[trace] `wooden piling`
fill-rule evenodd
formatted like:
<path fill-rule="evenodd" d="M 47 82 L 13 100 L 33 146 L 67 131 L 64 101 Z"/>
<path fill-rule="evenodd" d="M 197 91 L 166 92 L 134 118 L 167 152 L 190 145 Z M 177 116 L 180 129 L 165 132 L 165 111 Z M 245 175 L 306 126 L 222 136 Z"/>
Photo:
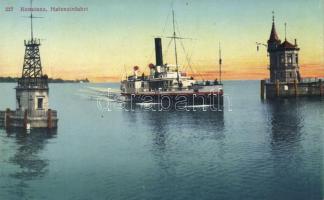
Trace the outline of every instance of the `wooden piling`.
<path fill-rule="evenodd" d="M 320 96 L 323 96 L 323 84 L 321 79 L 319 79 L 319 88 Z"/>
<path fill-rule="evenodd" d="M 10 128 L 11 120 L 11 112 L 9 108 L 7 108 L 5 114 L 5 123 L 4 123 L 6 128 Z"/>
<path fill-rule="evenodd" d="M 265 93 L 264 86 L 265 88 L 265 80 L 261 80 L 260 84 L 261 82 L 260 86 L 261 88 L 260 89 L 261 95 L 261 99 L 264 99 Z"/>
<path fill-rule="evenodd" d="M 28 113 L 26 109 L 24 112 L 24 113 L 23 127 L 26 129 L 27 128 L 28 118 Z"/>
<path fill-rule="evenodd" d="M 279 97 L 280 95 L 280 89 L 279 80 L 276 80 L 276 88 L 275 86 L 276 90 L 276 96 Z"/>
<path fill-rule="evenodd" d="M 47 120 L 47 128 L 50 129 L 53 127 L 52 124 L 52 113 L 51 109 L 48 109 Z"/>
<path fill-rule="evenodd" d="M 296 78 L 294 81 L 294 91 L 296 98 L 298 95 L 298 84 Z"/>

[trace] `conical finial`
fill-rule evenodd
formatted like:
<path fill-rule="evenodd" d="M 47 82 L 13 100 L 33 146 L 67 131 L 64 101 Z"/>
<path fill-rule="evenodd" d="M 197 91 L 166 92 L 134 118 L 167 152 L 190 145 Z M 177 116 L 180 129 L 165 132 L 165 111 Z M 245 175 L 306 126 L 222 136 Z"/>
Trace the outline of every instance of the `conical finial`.
<path fill-rule="evenodd" d="M 268 42 L 270 41 L 272 42 L 276 41 L 276 42 L 280 41 L 276 31 L 275 24 L 275 20 L 274 11 L 272 11 L 272 26 L 270 36 Z"/>

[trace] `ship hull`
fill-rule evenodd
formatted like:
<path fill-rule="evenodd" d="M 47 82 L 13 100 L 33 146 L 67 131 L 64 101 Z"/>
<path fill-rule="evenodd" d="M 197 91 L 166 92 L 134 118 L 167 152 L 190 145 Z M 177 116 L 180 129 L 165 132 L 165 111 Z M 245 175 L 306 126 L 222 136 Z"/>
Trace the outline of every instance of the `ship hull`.
<path fill-rule="evenodd" d="M 189 105 L 189 106 L 196 105 L 217 106 L 222 107 L 223 105 L 223 93 L 198 92 L 196 93 L 123 93 L 121 94 L 125 99 L 126 102 L 133 103 L 154 103 L 161 104 L 165 106 L 175 107 L 179 107 Z"/>

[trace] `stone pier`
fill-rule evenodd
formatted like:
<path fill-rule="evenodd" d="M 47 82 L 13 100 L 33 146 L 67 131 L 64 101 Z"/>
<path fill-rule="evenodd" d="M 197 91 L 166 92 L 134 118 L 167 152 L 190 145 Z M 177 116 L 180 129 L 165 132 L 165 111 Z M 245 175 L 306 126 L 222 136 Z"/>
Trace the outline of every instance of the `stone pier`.
<path fill-rule="evenodd" d="M 267 99 L 275 98 L 288 97 L 302 97 L 309 96 L 307 97 L 314 96 L 323 96 L 324 94 L 324 78 L 320 79 L 315 79 L 311 80 L 304 80 L 301 82 L 288 83 L 278 82 L 273 83 L 268 80 L 261 80 L 261 99 L 263 94 Z"/>

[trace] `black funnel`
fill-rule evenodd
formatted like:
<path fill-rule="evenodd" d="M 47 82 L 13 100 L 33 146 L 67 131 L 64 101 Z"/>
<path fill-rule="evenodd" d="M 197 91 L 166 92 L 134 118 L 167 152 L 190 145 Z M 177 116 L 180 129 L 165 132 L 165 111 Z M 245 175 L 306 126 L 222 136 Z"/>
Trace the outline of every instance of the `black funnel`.
<path fill-rule="evenodd" d="M 162 66 L 163 64 L 162 46 L 161 38 L 155 38 L 155 48 L 156 62 L 156 66 Z"/>

